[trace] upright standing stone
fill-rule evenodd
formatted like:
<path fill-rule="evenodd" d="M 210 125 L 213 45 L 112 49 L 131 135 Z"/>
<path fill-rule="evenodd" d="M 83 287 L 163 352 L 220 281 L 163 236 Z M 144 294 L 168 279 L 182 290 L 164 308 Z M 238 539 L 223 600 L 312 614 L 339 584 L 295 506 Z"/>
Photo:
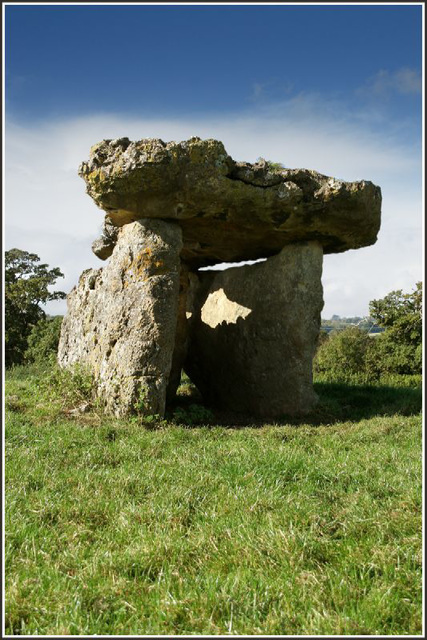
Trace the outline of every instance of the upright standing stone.
<path fill-rule="evenodd" d="M 59 364 L 65 367 L 78 363 L 86 366 L 93 372 L 99 394 L 105 401 L 107 408 L 117 415 L 124 415 L 137 407 L 145 414 L 163 414 L 175 343 L 178 305 L 180 270 L 179 256 L 182 246 L 182 232 L 178 225 L 160 220 L 143 219 L 122 227 L 119 232 L 116 246 L 108 263 L 103 269 L 84 271 L 77 285 L 68 297 L 68 312 L 64 319 L 59 346 Z"/>
<path fill-rule="evenodd" d="M 307 413 L 315 405 L 316 397 L 312 385 L 312 362 L 320 326 L 320 315 L 323 304 L 321 279 L 323 250 L 317 241 L 288 245 L 277 255 L 255 265 L 231 268 L 221 272 L 201 272 L 199 289 L 195 291 L 191 315 L 191 337 L 186 370 L 207 401 L 217 407 L 263 417 L 278 417 L 282 415 Z"/>

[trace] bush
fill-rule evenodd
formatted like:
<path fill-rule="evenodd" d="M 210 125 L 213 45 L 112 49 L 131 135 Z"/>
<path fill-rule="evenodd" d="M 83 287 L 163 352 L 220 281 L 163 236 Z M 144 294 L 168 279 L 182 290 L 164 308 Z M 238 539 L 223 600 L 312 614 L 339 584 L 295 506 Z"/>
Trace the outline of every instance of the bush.
<path fill-rule="evenodd" d="M 67 369 L 61 368 L 55 365 L 50 374 L 44 378 L 43 383 L 45 391 L 49 392 L 52 398 L 59 399 L 64 407 L 74 406 L 80 403 L 89 404 L 94 401 L 96 395 L 93 374 L 84 366 L 77 364 L 72 367 Z"/>
<path fill-rule="evenodd" d="M 374 337 L 370 337 L 366 331 L 355 326 L 331 333 L 328 339 L 319 339 L 319 346 L 313 364 L 314 373 L 321 375 L 324 380 L 335 381 L 358 381 L 367 382 L 392 375 L 420 375 L 422 371 L 422 284 L 418 281 L 413 292 L 406 294 L 399 290 L 390 293 L 382 299 L 370 301 L 370 316 L 386 331 Z"/>
<path fill-rule="evenodd" d="M 386 330 L 384 333 L 372 340 L 372 347 L 367 354 L 365 365 L 367 372 L 373 377 L 378 377 L 388 374 L 413 375 L 422 373 L 422 348 L 421 344 L 415 345 L 397 341 L 394 331 Z"/>
<path fill-rule="evenodd" d="M 256 161 L 257 164 L 265 164 L 268 171 L 270 171 L 274 173 L 279 172 L 280 172 L 285 169 L 284 165 L 282 163 L 264 159 L 265 158 L 259 157 L 258 157 Z"/>
<path fill-rule="evenodd" d="M 48 317 L 41 320 L 33 327 L 28 337 L 28 347 L 24 355 L 26 362 L 40 362 L 44 360 L 56 358 L 63 316 L 56 316 L 54 317 Z"/>
<path fill-rule="evenodd" d="M 368 369 L 377 375 L 388 374 L 421 374 L 422 370 L 422 282 L 417 282 L 413 292 L 406 294 L 400 290 L 392 291 L 382 299 L 370 301 L 370 312 L 373 318 L 377 320 L 378 324 L 386 329 L 376 340 L 367 362 Z"/>
<path fill-rule="evenodd" d="M 368 378 L 368 374 L 366 368 L 366 363 L 367 355 L 372 346 L 372 341 L 366 332 L 356 327 L 350 327 L 340 331 L 332 332 L 328 338 L 320 344 L 313 362 L 313 369 L 315 373 L 324 374 L 331 379 L 338 380 L 347 380 L 355 376 Z"/>

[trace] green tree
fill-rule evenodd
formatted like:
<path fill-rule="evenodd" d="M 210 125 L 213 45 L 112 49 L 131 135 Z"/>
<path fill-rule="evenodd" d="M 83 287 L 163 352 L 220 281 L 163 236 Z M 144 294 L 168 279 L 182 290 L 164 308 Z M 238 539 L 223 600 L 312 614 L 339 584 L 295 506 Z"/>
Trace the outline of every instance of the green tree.
<path fill-rule="evenodd" d="M 382 299 L 370 301 L 370 314 L 385 331 L 375 339 L 375 347 L 370 354 L 368 365 L 371 370 L 377 373 L 420 374 L 422 369 L 422 283 L 418 282 L 415 286 L 415 290 L 406 294 L 401 290 L 392 291 Z"/>
<path fill-rule="evenodd" d="M 34 254 L 15 248 L 5 252 L 5 360 L 6 366 L 21 363 L 28 345 L 28 338 L 34 326 L 47 316 L 40 305 L 44 304 L 49 301 L 65 298 L 66 294 L 61 291 L 49 292 L 49 286 L 54 285 L 58 277 L 64 277 L 59 268 L 49 269 L 47 264 L 40 264 L 40 258 Z"/>
<path fill-rule="evenodd" d="M 420 344 L 422 337 L 422 283 L 418 282 L 415 286 L 415 291 L 405 295 L 401 290 L 393 291 L 387 295 L 382 299 L 370 301 L 370 314 L 379 325 L 387 329 L 392 329 L 394 336 L 401 341 L 417 345 Z"/>
<path fill-rule="evenodd" d="M 49 317 L 39 320 L 37 324 L 33 326 L 27 340 L 28 346 L 25 352 L 25 362 L 42 362 L 57 354 L 61 328 L 62 324 L 63 316 L 55 316 Z"/>

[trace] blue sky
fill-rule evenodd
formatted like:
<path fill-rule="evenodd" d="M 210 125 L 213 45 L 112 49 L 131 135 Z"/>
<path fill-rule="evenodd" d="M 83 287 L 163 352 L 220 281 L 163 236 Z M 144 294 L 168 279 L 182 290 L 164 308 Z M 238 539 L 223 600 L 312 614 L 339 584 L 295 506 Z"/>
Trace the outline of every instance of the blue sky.
<path fill-rule="evenodd" d="M 6 247 L 15 246 L 38 253 L 43 261 L 62 268 L 67 278 L 62 286 L 69 291 L 84 268 L 103 265 L 90 253 L 90 245 L 101 225 L 102 214 L 84 193 L 84 184 L 76 175 L 78 164 L 87 157 L 90 146 L 105 137 L 184 139 L 193 135 L 220 138 L 234 159 L 254 161 L 259 155 L 292 167 L 303 166 L 348 180 L 369 179 L 382 187 L 384 199 L 382 229 L 376 246 L 325 258 L 324 278 L 325 304 L 324 315 L 365 315 L 370 300 L 398 287 L 410 290 L 422 274 L 422 147 L 421 143 L 422 5 L 279 5 L 194 6 L 126 5 L 17 5 L 6 5 Z"/>
<path fill-rule="evenodd" d="M 318 92 L 331 98 L 355 101 L 354 108 L 371 100 L 359 90 L 380 81 L 378 73 L 385 70 L 384 89 L 388 80 L 392 89 L 397 89 L 393 100 L 388 100 L 387 108 L 394 117 L 419 116 L 420 104 L 414 99 L 411 83 L 420 72 L 421 30 L 421 6 L 216 6 L 65 6 L 9 6 L 6 11 L 7 106 L 18 117 L 37 119 L 105 110 L 119 111 L 123 113 L 153 115 L 215 113 L 219 110 L 233 111 L 248 107 L 256 101 L 285 99 L 301 92 Z M 398 88 L 396 74 L 401 69 L 410 71 L 403 84 Z"/>

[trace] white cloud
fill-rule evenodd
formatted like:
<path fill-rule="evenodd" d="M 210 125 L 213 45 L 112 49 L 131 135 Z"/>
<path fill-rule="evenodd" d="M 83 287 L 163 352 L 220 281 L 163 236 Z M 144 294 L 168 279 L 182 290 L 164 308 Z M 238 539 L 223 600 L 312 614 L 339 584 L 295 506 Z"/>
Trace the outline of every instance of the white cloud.
<path fill-rule="evenodd" d="M 360 91 L 361 96 L 370 94 L 382 98 L 393 93 L 402 94 L 420 94 L 422 89 L 422 84 L 421 73 L 417 70 L 409 68 L 401 68 L 394 71 L 382 69 L 375 74 Z"/>
<path fill-rule="evenodd" d="M 77 176 L 78 165 L 88 157 L 90 147 L 100 139 L 127 136 L 131 139 L 159 136 L 166 141 L 186 139 L 194 135 L 222 139 L 228 153 L 237 160 L 253 161 L 260 156 L 283 163 L 286 167 L 306 167 L 347 180 L 368 179 L 381 186 L 383 194 L 383 220 L 378 242 L 372 247 L 325 257 L 323 284 L 325 293 L 324 318 L 336 313 L 344 316 L 362 315 L 368 312 L 368 301 L 398 287 L 410 291 L 416 281 L 422 279 L 422 207 L 419 151 L 408 143 L 400 143 L 389 133 L 373 132 L 359 118 L 347 115 L 332 104 L 326 105 L 315 97 L 302 94 L 286 102 L 231 115 L 174 120 L 141 118 L 106 114 L 76 118 L 33 126 L 8 122 L 6 140 L 6 249 L 15 246 L 38 254 L 43 262 L 60 267 L 67 277 L 57 286 L 69 292 L 82 270 L 103 265 L 92 253 L 90 246 L 101 228 L 103 214 L 86 194 L 84 182 Z M 65 303 L 56 302 L 46 307 L 50 313 L 64 313 Z"/>
<path fill-rule="evenodd" d="M 251 99 L 256 100 L 260 98 L 263 94 L 264 92 L 265 84 L 261 83 L 253 83 L 252 90 L 252 94 Z"/>

